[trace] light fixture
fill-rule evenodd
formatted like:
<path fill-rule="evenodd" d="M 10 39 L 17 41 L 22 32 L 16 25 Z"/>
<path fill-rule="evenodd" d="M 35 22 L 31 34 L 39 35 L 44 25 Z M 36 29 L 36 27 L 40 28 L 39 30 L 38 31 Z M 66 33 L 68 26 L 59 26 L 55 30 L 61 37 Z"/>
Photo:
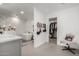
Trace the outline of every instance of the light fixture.
<path fill-rule="evenodd" d="M 24 11 L 20 11 L 21 14 L 24 14 Z"/>
<path fill-rule="evenodd" d="M 12 21 L 15 23 L 19 23 L 19 18 L 17 17 L 12 17 Z"/>

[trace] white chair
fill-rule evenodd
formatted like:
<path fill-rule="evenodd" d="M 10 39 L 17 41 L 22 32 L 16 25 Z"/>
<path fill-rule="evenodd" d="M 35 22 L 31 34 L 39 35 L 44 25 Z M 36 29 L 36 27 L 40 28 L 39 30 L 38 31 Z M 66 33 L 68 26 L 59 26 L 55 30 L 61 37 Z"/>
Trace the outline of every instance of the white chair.
<path fill-rule="evenodd" d="M 61 50 L 67 50 L 72 53 L 74 54 L 76 53 L 72 50 L 77 50 L 75 48 L 71 48 L 71 44 L 72 46 L 74 42 L 73 43 L 74 37 L 74 35 L 70 34 L 66 34 L 65 40 L 63 41 L 62 42 L 64 47 L 65 48 Z"/>

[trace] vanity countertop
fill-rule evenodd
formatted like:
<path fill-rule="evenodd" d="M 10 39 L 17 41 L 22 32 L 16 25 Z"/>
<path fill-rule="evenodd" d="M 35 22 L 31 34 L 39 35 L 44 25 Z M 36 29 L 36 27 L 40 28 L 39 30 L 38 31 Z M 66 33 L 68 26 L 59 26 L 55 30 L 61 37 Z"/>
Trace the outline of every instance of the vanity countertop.
<path fill-rule="evenodd" d="M 22 37 L 15 35 L 6 35 L 2 34 L 1 36 L 0 34 L 0 43 L 3 43 L 15 40 L 19 40 L 23 38 Z"/>

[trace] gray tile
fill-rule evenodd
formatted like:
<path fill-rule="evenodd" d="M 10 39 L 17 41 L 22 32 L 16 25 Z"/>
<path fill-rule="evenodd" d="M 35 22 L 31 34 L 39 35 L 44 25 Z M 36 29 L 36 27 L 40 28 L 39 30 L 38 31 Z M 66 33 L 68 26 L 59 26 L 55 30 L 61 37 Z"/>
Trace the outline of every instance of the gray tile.
<path fill-rule="evenodd" d="M 63 52 L 62 47 L 58 46 L 55 44 L 51 43 L 47 43 L 43 45 L 38 48 L 34 48 L 33 46 L 33 42 L 31 41 L 27 43 L 26 41 L 26 45 L 22 47 L 22 56 L 78 56 L 79 54 L 79 53 L 78 53 L 74 55 L 68 51 L 64 51 Z M 78 52 L 79 52 L 79 51 L 75 51 Z"/>

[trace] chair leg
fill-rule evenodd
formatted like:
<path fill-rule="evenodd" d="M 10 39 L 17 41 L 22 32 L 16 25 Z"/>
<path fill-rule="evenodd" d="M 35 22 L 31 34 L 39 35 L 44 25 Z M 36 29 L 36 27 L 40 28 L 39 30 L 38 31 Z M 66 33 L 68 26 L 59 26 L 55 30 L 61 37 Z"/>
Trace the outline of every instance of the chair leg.
<path fill-rule="evenodd" d="M 74 54 L 76 53 L 70 49 L 69 50 L 70 52 Z"/>
<path fill-rule="evenodd" d="M 72 50 L 77 50 L 74 48 L 69 48 Z"/>
<path fill-rule="evenodd" d="M 68 47 L 64 46 L 64 49 L 61 50 L 68 50 Z"/>
<path fill-rule="evenodd" d="M 66 47 L 64 47 L 66 48 L 61 50 L 67 50 L 74 54 L 76 53 L 71 50 L 77 50 L 73 48 L 70 48 L 70 46 Z"/>
<path fill-rule="evenodd" d="M 64 50 L 69 50 L 67 49 L 61 49 Z"/>

